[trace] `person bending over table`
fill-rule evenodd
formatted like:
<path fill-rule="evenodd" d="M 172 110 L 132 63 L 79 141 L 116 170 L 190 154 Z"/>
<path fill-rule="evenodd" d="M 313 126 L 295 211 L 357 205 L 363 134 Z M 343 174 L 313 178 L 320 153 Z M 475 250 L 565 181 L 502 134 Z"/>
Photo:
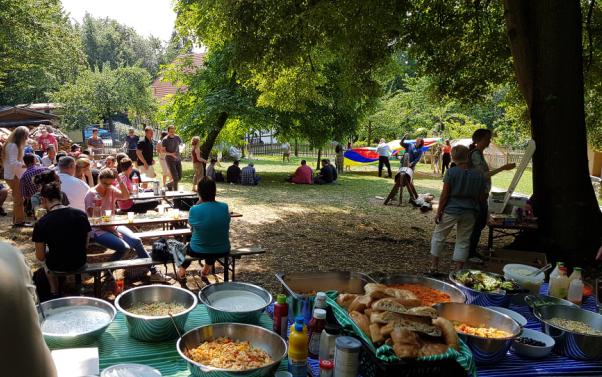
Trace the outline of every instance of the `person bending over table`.
<path fill-rule="evenodd" d="M 32 283 L 31 270 L 26 264 L 22 252 L 5 242 L 0 242 L 0 308 L 0 333 L 2 337 L 0 344 L 0 355 L 2 355 L 2 376 L 52 377 L 57 377 L 57 372 L 49 350 L 42 335 L 39 318 L 35 305 L 35 287 Z"/>
<path fill-rule="evenodd" d="M 229 229 L 231 220 L 228 205 L 225 203 L 215 201 L 216 193 L 216 184 L 212 179 L 206 176 L 201 179 L 198 185 L 197 189 L 200 200 L 200 204 L 194 205 L 189 212 L 189 223 L 192 229 L 192 236 L 187 248 L 187 254 L 193 257 L 205 260 L 205 264 L 201 273 L 201 280 L 206 284 L 210 284 L 207 277 L 216 260 L 226 255 L 230 252 Z M 181 282 L 185 278 L 186 270 L 190 265 L 190 261 L 186 261 L 179 267 L 178 276 Z"/>
<path fill-rule="evenodd" d="M 412 182 L 413 174 L 413 170 L 409 166 L 409 157 L 406 153 L 402 158 L 401 165 L 394 179 L 395 182 L 393 187 L 387 198 L 386 198 L 383 205 L 386 205 L 394 198 L 399 190 L 399 200 L 398 205 L 401 206 L 402 202 L 403 192 L 404 186 L 408 190 L 410 197 L 410 202 L 417 199 L 418 195 L 414 186 Z"/>
<path fill-rule="evenodd" d="M 116 252 L 108 260 L 113 261 L 121 259 L 125 256 L 127 250 L 131 248 L 136 252 L 138 258 L 147 258 L 151 256 L 145 249 L 140 239 L 127 226 L 100 226 L 93 229 L 91 233 L 93 241 Z M 90 189 L 85 198 L 85 204 L 88 215 L 92 215 L 97 195 L 101 198 L 101 211 L 110 210 L 115 212 L 115 202 L 120 199 L 123 200 L 129 199 L 129 192 L 124 182 L 125 180 L 123 174 L 119 176 L 119 188 L 112 185 L 117 177 L 115 173 L 109 169 L 102 169 L 99 175 L 99 184 Z M 151 273 L 150 282 L 164 282 L 169 280 L 153 266 L 149 269 Z"/>
<path fill-rule="evenodd" d="M 58 297 L 58 281 L 52 271 L 68 272 L 77 270 L 86 264 L 88 240 L 88 234 L 91 230 L 87 215 L 80 210 L 63 205 L 62 200 L 62 193 L 58 182 L 44 184 L 40 193 L 42 207 L 49 212 L 36 222 L 33 231 L 32 240 L 35 244 L 36 258 L 44 264 L 44 269 L 48 278 L 52 297 Z M 64 236 L 64 229 L 69 229 L 69 237 Z"/>
<path fill-rule="evenodd" d="M 127 200 L 117 200 L 117 203 L 121 212 L 130 212 L 143 213 L 156 208 L 160 204 L 159 200 L 152 199 L 134 200 L 129 199 Z M 131 179 L 133 167 L 133 162 L 127 157 L 120 160 L 120 177 L 122 182 L 124 182 L 129 192 L 132 190 L 133 183 Z M 117 181 L 113 185 L 118 185 Z"/>

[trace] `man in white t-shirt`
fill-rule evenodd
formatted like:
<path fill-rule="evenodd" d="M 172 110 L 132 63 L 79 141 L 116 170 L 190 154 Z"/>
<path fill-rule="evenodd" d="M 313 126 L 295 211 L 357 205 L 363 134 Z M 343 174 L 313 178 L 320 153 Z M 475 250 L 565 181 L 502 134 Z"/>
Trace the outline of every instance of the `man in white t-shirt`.
<path fill-rule="evenodd" d="M 82 180 L 74 177 L 75 171 L 75 161 L 73 157 L 65 156 L 60 159 L 58 164 L 59 168 L 59 175 L 61 182 L 61 189 L 67 196 L 71 207 L 81 210 L 86 212 L 84 200 L 91 187 Z"/>

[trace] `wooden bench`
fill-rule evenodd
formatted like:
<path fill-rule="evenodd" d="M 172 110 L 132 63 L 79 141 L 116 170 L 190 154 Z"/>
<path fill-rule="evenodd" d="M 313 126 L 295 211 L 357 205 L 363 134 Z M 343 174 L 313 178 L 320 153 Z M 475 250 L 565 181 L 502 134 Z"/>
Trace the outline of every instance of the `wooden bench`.
<path fill-rule="evenodd" d="M 182 228 L 180 229 L 154 230 L 134 233 L 135 236 L 141 239 L 151 239 L 164 237 L 168 237 L 168 238 L 184 236 L 184 237 L 192 235 L 192 230 L 189 228 Z"/>
<path fill-rule="evenodd" d="M 95 297 L 100 297 L 101 293 L 101 273 L 106 270 L 111 270 L 144 267 L 149 267 L 162 264 L 167 268 L 168 263 L 172 264 L 175 273 L 177 274 L 175 263 L 172 261 L 166 262 L 154 260 L 151 258 L 137 258 L 135 259 L 121 260 L 96 263 L 89 263 L 77 271 L 67 272 L 55 272 L 56 276 L 79 275 L 83 273 L 89 273 L 93 276 L 94 282 L 94 293 Z M 235 280 L 236 261 L 245 256 L 264 254 L 265 250 L 260 246 L 251 246 L 234 249 L 225 257 L 218 259 L 217 262 L 224 267 L 224 281 L 229 281 L 229 273 L 232 272 L 232 280 Z M 185 259 L 192 261 L 201 259 L 188 256 Z"/>

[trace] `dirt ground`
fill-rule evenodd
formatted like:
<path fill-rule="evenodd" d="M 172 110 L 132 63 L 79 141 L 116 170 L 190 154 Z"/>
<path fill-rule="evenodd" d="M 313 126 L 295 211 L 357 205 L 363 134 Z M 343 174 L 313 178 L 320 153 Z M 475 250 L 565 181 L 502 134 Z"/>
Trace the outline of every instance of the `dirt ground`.
<path fill-rule="evenodd" d="M 222 184 L 218 186 L 218 200 L 227 202 L 231 210 L 242 213 L 243 217 L 231 220 L 231 247 L 260 245 L 266 250 L 266 254 L 244 258 L 237 263 L 236 277 L 238 281 L 255 283 L 275 293 L 282 291 L 274 274 L 310 271 L 359 271 L 375 277 L 401 273 L 420 274 L 427 271 L 430 263 L 430 239 L 434 227 L 433 212 L 422 213 L 407 203 L 407 192 L 401 208 L 396 205 L 383 206 L 381 198 L 386 196 L 391 186 L 391 180 L 376 177 L 374 172 L 358 172 L 345 174 L 335 186 L 307 186 L 291 185 L 284 182 L 285 173 L 296 167 L 295 161 L 282 165 L 267 160 L 264 165 L 256 163 L 257 170 L 263 175 L 262 183 L 255 187 Z M 11 228 L 12 205 L 10 195 L 4 207 L 10 216 L 0 218 L 0 239 L 7 240 L 22 250 L 31 268 L 37 267 L 31 236 L 31 228 Z M 418 191 L 439 194 L 440 178 L 423 172 L 415 176 Z M 454 237 L 453 232 L 442 260 L 441 271 L 446 272 L 451 263 L 451 251 Z M 94 261 L 108 257 L 108 253 L 94 255 L 90 258 Z M 189 276 L 188 287 L 194 290 L 199 289 Z M 223 279 L 219 267 L 218 274 L 209 280 Z M 184 182 L 188 182 L 190 171 L 185 169 Z M 125 281 L 129 285 L 146 283 L 137 281 Z M 194 263 L 189 270 L 198 270 L 199 265 Z M 480 245 L 485 245 L 485 231 Z M 170 266 L 167 273 L 174 276 Z M 114 298 L 107 292 L 105 298 Z M 91 282 L 88 278 L 88 295 Z"/>

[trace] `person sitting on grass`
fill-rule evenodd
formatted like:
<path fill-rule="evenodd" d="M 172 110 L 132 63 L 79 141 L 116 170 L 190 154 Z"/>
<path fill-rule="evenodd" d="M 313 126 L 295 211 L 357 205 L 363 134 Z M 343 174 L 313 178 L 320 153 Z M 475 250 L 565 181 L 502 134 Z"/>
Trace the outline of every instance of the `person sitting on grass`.
<path fill-rule="evenodd" d="M 58 297 L 58 281 L 52 271 L 64 272 L 75 271 L 86 264 L 88 241 L 88 234 L 91 230 L 87 215 L 80 210 L 65 206 L 62 201 L 63 197 L 59 182 L 54 182 L 43 185 L 40 194 L 42 207 L 47 210 L 47 214 L 37 220 L 33 229 L 32 240 L 35 244 L 35 250 L 36 258 L 45 265 L 45 270 L 49 283 L 52 296 Z M 69 236 L 65 237 L 65 230 L 69 231 Z"/>
<path fill-rule="evenodd" d="M 211 157 L 209 165 L 207 165 L 206 170 L 206 176 L 210 177 L 213 181 L 215 181 L 216 175 L 216 167 L 217 159 Z"/>
<path fill-rule="evenodd" d="M 210 284 L 207 278 L 216 260 L 225 256 L 230 252 L 229 230 L 230 228 L 230 212 L 227 204 L 215 200 L 216 196 L 216 184 L 210 177 L 206 176 L 200 180 L 197 187 L 197 191 L 200 199 L 200 203 L 192 207 L 189 212 L 189 223 L 192 229 L 192 235 L 191 240 L 187 247 L 187 254 L 193 257 L 205 260 L 205 264 L 201 273 L 201 280 L 206 284 Z M 181 281 L 185 279 L 186 269 L 190 266 L 191 262 L 186 260 L 180 267 L 178 273 L 178 277 Z"/>
<path fill-rule="evenodd" d="M 258 185 L 259 182 L 261 178 L 256 173 L 256 171 L 254 167 L 254 162 L 250 161 L 247 166 L 242 169 L 241 174 L 241 184 L 244 185 Z"/>
<path fill-rule="evenodd" d="M 315 184 L 327 184 L 334 183 L 337 178 L 337 172 L 335 168 L 331 165 L 329 159 L 322 159 L 321 163 L 322 167 L 314 181 Z"/>
<path fill-rule="evenodd" d="M 294 174 L 287 180 L 290 182 L 296 184 L 313 184 L 313 170 L 307 165 L 306 160 L 301 160 L 301 164 L 296 170 Z"/>
<path fill-rule="evenodd" d="M 384 202 L 384 205 L 387 205 L 395 196 L 399 189 L 399 199 L 398 206 L 401 206 L 402 202 L 403 192 L 404 187 L 406 187 L 408 191 L 410 196 L 410 200 L 417 200 L 418 195 L 412 181 L 413 174 L 413 170 L 409 166 L 409 156 L 405 153 L 401 162 L 401 166 L 398 171 L 394 179 L 395 181 L 393 188 Z"/>
<path fill-rule="evenodd" d="M 456 240 L 453 257 L 455 271 L 462 268 L 468 256 L 471 235 L 476 216 L 479 210 L 479 202 L 484 200 L 483 189 L 485 185 L 485 179 L 481 171 L 472 167 L 469 156 L 469 148 L 458 144 L 451 150 L 451 156 L 456 165 L 447 171 L 443 180 L 444 184 L 435 218 L 436 226 L 432 236 L 431 245 L 431 252 L 432 256 L 430 274 L 438 274 L 439 259 L 445 245 L 445 241 L 452 229 L 456 226 Z"/>
<path fill-rule="evenodd" d="M 231 166 L 229 166 L 226 172 L 226 182 L 229 183 L 233 184 L 237 184 L 241 183 L 241 170 L 239 166 L 239 161 L 235 160 Z"/>
<path fill-rule="evenodd" d="M 150 258 L 149 254 L 145 249 L 140 238 L 138 238 L 132 230 L 126 226 L 102 226 L 93 228 L 92 236 L 93 241 L 107 248 L 115 250 L 109 261 L 115 261 L 123 258 L 128 250 L 133 249 L 136 253 L 138 258 Z M 99 183 L 90 190 L 85 198 L 85 207 L 89 216 L 93 216 L 96 198 L 100 199 L 100 207 L 101 213 L 108 211 L 115 212 L 115 204 L 116 200 L 125 200 L 129 199 L 129 191 L 125 183 L 125 178 L 123 174 L 119 176 L 118 183 L 118 188 L 113 185 L 118 176 L 110 169 L 102 169 L 99 175 Z M 155 266 L 150 267 L 151 274 L 150 279 L 151 282 L 165 282 L 169 279 L 157 270 Z M 112 278 L 111 274 L 108 278 Z"/>

